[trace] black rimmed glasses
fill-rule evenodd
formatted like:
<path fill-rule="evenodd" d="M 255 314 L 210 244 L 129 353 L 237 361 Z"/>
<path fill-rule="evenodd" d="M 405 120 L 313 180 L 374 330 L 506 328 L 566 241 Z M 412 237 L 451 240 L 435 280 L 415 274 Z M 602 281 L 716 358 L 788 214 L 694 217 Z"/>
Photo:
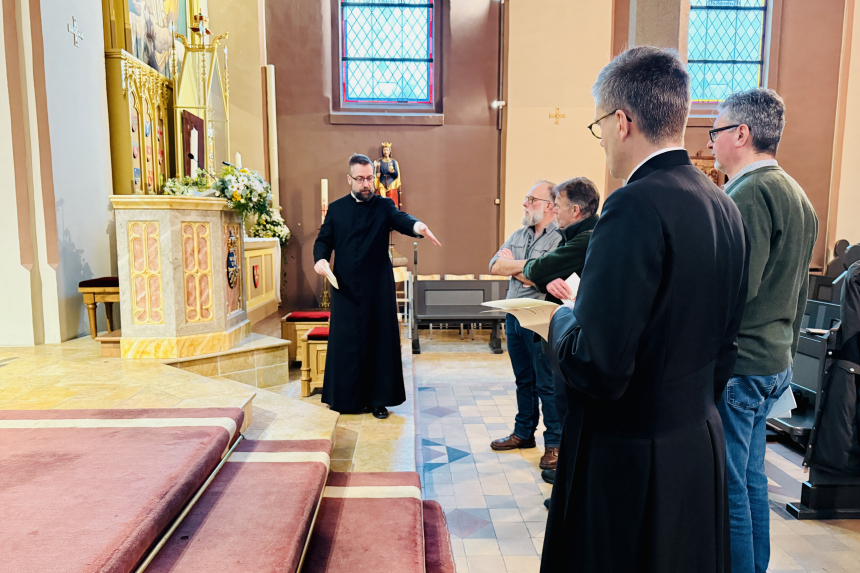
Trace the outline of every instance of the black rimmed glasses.
<path fill-rule="evenodd" d="M 715 143 L 718 134 L 723 131 L 736 128 L 742 124 L 738 124 L 736 125 L 726 126 L 709 130 L 709 136 L 711 143 Z"/>
<path fill-rule="evenodd" d="M 594 137 L 598 139 L 602 139 L 602 128 L 600 122 L 605 119 L 619 111 L 619 109 L 616 109 L 599 118 L 587 126 L 587 127 Z M 628 122 L 632 122 L 633 121 L 625 112 L 625 116 Z"/>
<path fill-rule="evenodd" d="M 536 201 L 541 201 L 551 203 L 549 204 L 554 204 L 552 201 L 539 198 L 530 196 L 525 196 L 525 201 L 530 205 L 534 205 L 532 204 Z"/>
<path fill-rule="evenodd" d="M 350 175 L 348 176 L 355 181 L 360 184 L 369 183 L 373 183 L 375 179 L 375 177 L 374 176 L 366 177 L 354 177 Z"/>

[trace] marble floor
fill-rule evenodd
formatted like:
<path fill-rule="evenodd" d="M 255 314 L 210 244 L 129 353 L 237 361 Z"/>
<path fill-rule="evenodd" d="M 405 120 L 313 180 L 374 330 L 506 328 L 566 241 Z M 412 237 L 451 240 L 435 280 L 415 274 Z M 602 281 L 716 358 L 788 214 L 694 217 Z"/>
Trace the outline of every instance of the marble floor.
<path fill-rule="evenodd" d="M 479 333 L 476 341 L 461 341 L 457 331 L 434 331 L 434 341 L 427 340 L 422 331 L 422 354 L 403 367 L 412 371 L 416 387 L 420 446 L 416 463 L 422 476 L 425 499 L 439 500 L 447 515 L 458 573 L 514 573 L 538 571 L 547 512 L 542 504 L 551 487 L 541 480 L 538 464 L 542 451 L 540 427 L 537 434 L 538 449 L 497 453 L 489 448 L 490 440 L 510 434 L 516 409 L 514 377 L 507 354 L 494 355 L 489 352 L 487 335 Z M 860 572 L 860 521 L 797 521 L 784 512 L 785 502 L 799 499 L 804 474 L 800 465 L 801 455 L 782 444 L 769 444 L 766 462 L 770 488 L 772 557 L 769 571 L 774 573 L 811 571 L 835 573 Z"/>

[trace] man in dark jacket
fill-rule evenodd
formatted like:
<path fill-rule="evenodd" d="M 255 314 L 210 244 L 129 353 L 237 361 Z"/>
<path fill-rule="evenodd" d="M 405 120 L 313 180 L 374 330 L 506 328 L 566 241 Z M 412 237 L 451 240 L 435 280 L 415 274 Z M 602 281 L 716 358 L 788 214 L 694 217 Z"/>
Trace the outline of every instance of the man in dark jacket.
<path fill-rule="evenodd" d="M 322 397 L 322 401 L 341 414 L 369 411 L 379 420 L 388 417 L 387 406 L 397 406 L 405 401 L 393 272 L 388 250 L 389 237 L 392 230 L 414 237 L 427 237 L 434 245 L 441 246 L 425 224 L 396 208 L 392 200 L 376 195 L 373 190 L 374 178 L 372 162 L 365 155 L 355 154 L 349 160 L 348 182 L 352 192 L 331 203 L 314 245 L 315 272 L 323 276 L 330 272 L 329 259 L 335 254 L 334 273 L 339 288 L 332 289 L 332 311 Z"/>
<path fill-rule="evenodd" d="M 690 78 L 677 53 L 648 46 L 626 50 L 602 70 L 594 86 L 596 118 L 590 127 L 602 141 L 611 175 L 628 182 L 609 196 L 591 238 L 574 309 L 559 306 L 549 327 L 550 359 L 566 380 L 568 404 L 542 556 L 541 572 L 723 573 L 730 567 L 724 435 L 716 403 L 732 373 L 737 354 L 736 340 L 747 295 L 747 248 L 741 215 L 735 204 L 709 178 L 692 165 L 683 143 L 690 101 Z"/>
<path fill-rule="evenodd" d="M 534 284 L 538 291 L 548 293 L 547 300 L 558 303 L 571 298 L 573 294 L 565 281 L 573 272 L 581 277 L 582 270 L 591 233 L 599 218 L 597 214 L 600 198 L 596 185 L 586 177 L 577 177 L 555 186 L 557 223 L 562 238 L 556 249 L 542 256 L 526 261 L 523 270 L 523 276 Z M 554 372 L 553 377 L 556 408 L 562 423 L 567 412 L 564 381 L 558 373 Z M 543 480 L 553 483 L 557 463 L 558 449 L 546 447 L 546 454 L 554 458 L 542 472 Z M 545 345 L 545 354 L 549 351 L 548 345 Z"/>

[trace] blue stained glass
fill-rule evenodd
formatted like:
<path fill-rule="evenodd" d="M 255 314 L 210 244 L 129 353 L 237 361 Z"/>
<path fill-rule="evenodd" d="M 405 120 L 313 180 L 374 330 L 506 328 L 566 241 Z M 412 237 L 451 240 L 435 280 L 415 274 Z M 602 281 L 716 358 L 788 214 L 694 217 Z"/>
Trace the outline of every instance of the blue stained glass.
<path fill-rule="evenodd" d="M 360 102 L 431 103 L 433 99 L 433 0 L 387 0 L 365 1 L 360 2 L 346 1 L 341 4 L 342 24 L 342 78 L 343 102 Z"/>
<path fill-rule="evenodd" d="M 734 92 L 752 88 L 760 85 L 763 65 L 763 42 L 766 5 L 765 0 L 692 0 L 689 23 L 688 52 L 688 70 L 691 75 L 693 101 L 719 101 Z"/>

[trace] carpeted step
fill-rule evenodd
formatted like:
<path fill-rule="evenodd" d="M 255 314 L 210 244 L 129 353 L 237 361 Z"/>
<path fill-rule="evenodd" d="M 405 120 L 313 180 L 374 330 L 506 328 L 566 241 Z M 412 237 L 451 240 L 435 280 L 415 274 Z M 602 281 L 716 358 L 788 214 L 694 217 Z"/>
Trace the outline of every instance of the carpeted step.
<path fill-rule="evenodd" d="M 235 441 L 244 416 L 240 408 L 195 409 L 0 411 L 0 546 L 0 572 L 75 572 L 126 573 L 131 571 L 157 537 L 197 491 Z"/>
<path fill-rule="evenodd" d="M 420 482 L 418 474 L 413 472 L 383 473 L 333 473 L 329 476 L 306 558 L 303 573 L 368 573 L 383 570 L 401 573 L 425 573 L 424 539 Z"/>
<path fill-rule="evenodd" d="M 456 573 L 456 567 L 450 540 L 450 536 L 444 511 L 438 501 L 423 501 L 423 516 L 425 547 L 425 565 L 426 573 Z"/>
<path fill-rule="evenodd" d="M 206 573 L 214 571 L 229 573 L 297 571 L 320 500 L 328 471 L 332 444 L 329 440 L 283 441 L 254 441 L 244 440 L 237 448 L 197 503 L 147 569 L 147 573 Z"/>

